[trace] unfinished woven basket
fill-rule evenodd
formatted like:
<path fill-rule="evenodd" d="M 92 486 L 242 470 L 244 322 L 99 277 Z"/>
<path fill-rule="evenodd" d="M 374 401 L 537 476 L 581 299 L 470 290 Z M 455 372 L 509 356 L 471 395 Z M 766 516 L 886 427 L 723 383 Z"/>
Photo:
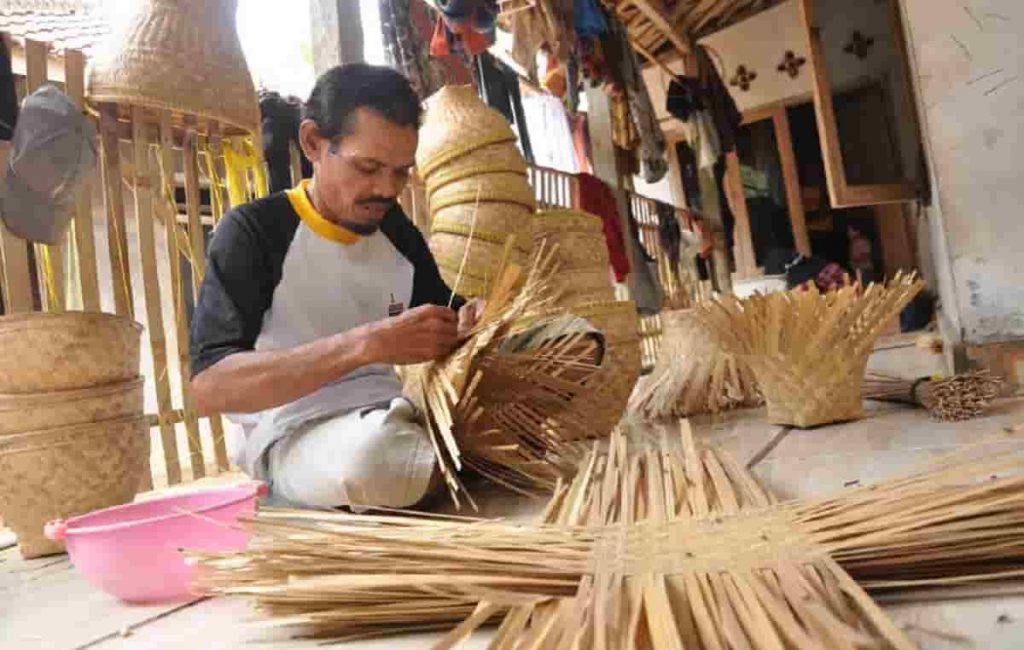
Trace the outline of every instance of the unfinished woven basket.
<path fill-rule="evenodd" d="M 536 196 L 525 175 L 512 173 L 486 173 L 473 176 L 451 183 L 436 191 L 428 194 L 429 207 L 431 214 L 453 205 L 466 204 L 475 205 L 478 200 L 481 204 L 488 203 L 505 203 L 524 207 L 532 211 L 536 208 Z"/>
<path fill-rule="evenodd" d="M 43 537 L 43 527 L 49 520 L 68 517 L 132 501 L 140 486 L 149 461 L 149 426 L 145 417 L 133 417 L 0 437 L 0 514 L 17 535 L 21 554 L 26 558 L 64 552 L 64 545 Z"/>
<path fill-rule="evenodd" d="M 451 183 L 482 174 L 495 173 L 513 173 L 526 177 L 528 167 L 519 150 L 513 142 L 500 142 L 479 148 L 453 160 L 430 174 L 427 189 L 428 194 L 436 191 Z"/>
<path fill-rule="evenodd" d="M 144 379 L 140 377 L 131 381 L 105 385 L 93 388 L 28 394 L 0 394 L 0 435 L 5 435 L 122 418 L 143 416 L 144 410 Z"/>
<path fill-rule="evenodd" d="M 630 401 L 629 412 L 641 418 L 653 420 L 675 416 L 687 417 L 705 413 L 717 413 L 736 408 L 763 404 L 763 399 L 753 373 L 745 363 L 722 351 L 715 336 L 709 333 L 693 309 L 688 309 L 661 313 L 663 331 L 661 351 L 652 372 L 640 380 Z"/>
<path fill-rule="evenodd" d="M 489 107 L 480 99 L 472 85 L 446 86 L 426 100 L 424 121 L 419 133 L 419 141 L 416 158 L 418 172 L 429 184 L 429 177 L 441 167 L 472 151 L 501 142 L 515 143 L 516 138 L 509 124 L 501 113 Z"/>
<path fill-rule="evenodd" d="M 99 312 L 66 312 L 60 313 L 33 312 L 0 317 L 0 394 L 19 394 L 79 389 L 134 380 L 140 373 L 140 345 L 142 326 L 127 318 Z"/>
<path fill-rule="evenodd" d="M 134 0 L 123 10 L 134 12 L 126 33 L 113 35 L 94 59 L 88 74 L 87 98 L 91 101 L 166 110 L 221 121 L 225 134 L 250 134 L 258 132 L 260 119 L 255 88 L 235 29 L 237 0 Z"/>
<path fill-rule="evenodd" d="M 726 352 L 737 355 L 751 367 L 766 398 L 769 421 L 779 424 L 810 427 L 863 417 L 862 386 L 867 359 L 880 332 L 924 286 L 914 275 L 898 274 L 889 284 L 870 284 L 865 290 L 857 285 L 822 294 L 814 288 L 755 295 L 742 301 L 731 294 L 698 306 L 698 316 L 714 334 Z"/>

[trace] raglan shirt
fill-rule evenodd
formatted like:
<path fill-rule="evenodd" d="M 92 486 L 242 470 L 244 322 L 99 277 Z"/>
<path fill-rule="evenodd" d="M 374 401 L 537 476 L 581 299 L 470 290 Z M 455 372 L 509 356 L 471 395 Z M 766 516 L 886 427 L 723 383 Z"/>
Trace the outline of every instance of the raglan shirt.
<path fill-rule="evenodd" d="M 192 320 L 190 350 L 193 377 L 232 354 L 246 351 L 290 348 L 397 315 L 408 308 L 424 304 L 448 305 L 451 295 L 420 232 L 397 206 L 386 214 L 377 233 L 362 237 L 324 218 L 308 199 L 305 180 L 300 186 L 233 209 L 218 223 L 209 247 L 207 267 Z M 235 460 L 251 476 L 262 476 L 265 453 L 274 443 L 305 424 L 360 409 L 385 405 L 402 392 L 393 366 L 376 364 L 361 368 L 293 402 L 258 413 L 228 415 L 245 429 L 246 440 Z M 456 295 L 452 306 L 458 309 L 465 301 Z"/>

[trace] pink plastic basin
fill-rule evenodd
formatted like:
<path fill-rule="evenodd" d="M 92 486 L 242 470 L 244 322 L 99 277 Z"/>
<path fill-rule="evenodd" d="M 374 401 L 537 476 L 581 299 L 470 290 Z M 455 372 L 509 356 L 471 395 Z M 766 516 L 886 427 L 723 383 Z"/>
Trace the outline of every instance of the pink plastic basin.
<path fill-rule="evenodd" d="M 65 541 L 71 561 L 91 583 L 129 603 L 146 603 L 182 601 L 195 597 L 191 589 L 195 568 L 186 564 L 180 550 L 228 551 L 245 549 L 250 534 L 237 528 L 237 517 L 254 514 L 257 497 L 265 494 L 265 485 L 254 483 L 241 486 L 197 491 L 104 509 L 66 520 L 58 520 L 47 524 L 45 533 L 51 539 Z"/>

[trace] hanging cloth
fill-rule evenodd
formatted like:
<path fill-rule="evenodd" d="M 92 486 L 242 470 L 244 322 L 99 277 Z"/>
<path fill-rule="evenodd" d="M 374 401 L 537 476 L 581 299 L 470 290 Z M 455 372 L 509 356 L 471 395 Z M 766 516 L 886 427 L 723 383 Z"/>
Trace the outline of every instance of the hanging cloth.
<path fill-rule="evenodd" d="M 657 260 L 648 253 L 644 247 L 639 236 L 639 228 L 630 206 L 628 216 L 630 236 L 632 240 L 631 252 L 632 264 L 634 271 L 633 280 L 631 284 L 632 296 L 639 314 L 643 316 L 649 316 L 656 315 L 661 312 L 664 299 L 662 288 L 658 279 L 657 266 Z"/>
<path fill-rule="evenodd" d="M 520 146 L 524 157 L 528 163 L 534 164 L 534 157 L 523 107 L 518 75 L 499 61 L 487 51 L 475 57 L 474 68 L 478 90 L 482 100 L 492 108 L 499 111 L 518 131 Z"/>
<path fill-rule="evenodd" d="M 522 98 L 523 107 L 530 133 L 534 135 L 532 146 L 535 164 L 573 174 L 578 173 L 573 137 L 568 118 L 563 105 L 558 99 L 550 95 L 537 93 Z"/>
<path fill-rule="evenodd" d="M 674 206 L 660 202 L 656 202 L 656 212 L 658 219 L 658 231 L 661 247 L 668 257 L 673 269 L 677 267 L 679 260 L 682 235 L 676 214 L 676 210 Z"/>
<path fill-rule="evenodd" d="M 625 281 L 631 269 L 621 225 L 616 198 L 611 189 L 600 179 L 588 173 L 581 173 L 578 178 L 580 209 L 584 211 L 601 217 L 611 266 L 617 282 L 621 283 Z"/>
<path fill-rule="evenodd" d="M 631 116 L 640 138 L 640 153 L 643 175 L 647 183 L 657 183 L 668 173 L 668 166 L 666 155 L 666 142 L 655 112 L 646 84 L 641 73 L 642 68 L 632 47 L 625 27 L 616 18 L 609 18 L 609 33 L 606 39 L 608 58 L 617 68 L 625 88 Z"/>
<path fill-rule="evenodd" d="M 387 63 L 408 78 L 418 96 L 422 99 L 429 96 L 443 85 L 442 81 L 433 66 L 415 30 L 410 13 L 410 4 L 408 0 L 379 0 L 379 13 L 384 46 Z"/>
<path fill-rule="evenodd" d="M 571 119 L 574 150 L 578 167 L 581 173 L 592 174 L 593 170 L 591 145 L 589 133 L 588 117 L 586 113 L 577 113 L 575 117 Z"/>

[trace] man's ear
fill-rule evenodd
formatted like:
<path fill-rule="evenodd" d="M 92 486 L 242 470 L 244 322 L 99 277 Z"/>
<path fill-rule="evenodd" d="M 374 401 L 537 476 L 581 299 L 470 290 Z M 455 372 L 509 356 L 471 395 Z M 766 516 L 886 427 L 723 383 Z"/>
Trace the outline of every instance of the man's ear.
<path fill-rule="evenodd" d="M 317 162 L 322 153 L 321 149 L 325 147 L 329 146 L 329 142 L 321 137 L 317 124 L 313 120 L 305 119 L 300 122 L 299 129 L 299 145 L 306 157 L 312 162 Z"/>

